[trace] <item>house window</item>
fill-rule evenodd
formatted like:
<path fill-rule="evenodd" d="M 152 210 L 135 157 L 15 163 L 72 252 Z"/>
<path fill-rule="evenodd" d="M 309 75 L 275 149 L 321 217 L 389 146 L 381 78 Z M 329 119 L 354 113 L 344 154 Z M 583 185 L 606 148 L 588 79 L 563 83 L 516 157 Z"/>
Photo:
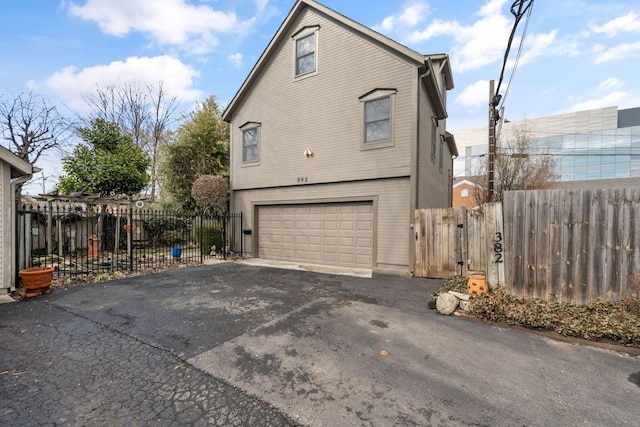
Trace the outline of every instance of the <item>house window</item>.
<path fill-rule="evenodd" d="M 461 197 L 464 198 L 468 198 L 469 196 L 469 190 L 467 188 L 463 188 L 461 191 Z"/>
<path fill-rule="evenodd" d="M 436 157 L 437 145 L 436 138 L 437 140 L 437 135 L 438 119 L 434 116 L 432 116 L 432 120 L 431 141 L 431 159 L 435 164 Z"/>
<path fill-rule="evenodd" d="M 444 149 L 445 137 L 444 135 L 440 135 L 440 144 L 439 163 L 439 167 L 441 173 L 443 171 L 444 157 Z"/>
<path fill-rule="evenodd" d="M 363 148 L 376 148 L 393 145 L 393 109 L 395 89 L 377 89 L 359 98 L 363 104 L 363 138 L 362 140 Z"/>
<path fill-rule="evenodd" d="M 390 97 L 385 97 L 380 99 L 366 102 L 365 105 L 365 143 L 369 143 L 382 141 L 390 139 Z"/>
<path fill-rule="evenodd" d="M 243 163 L 254 163 L 259 161 L 259 149 L 260 131 L 259 133 L 260 124 L 249 122 L 242 126 L 241 125 L 242 135 L 242 159 Z"/>
<path fill-rule="evenodd" d="M 316 32 L 311 33 L 295 40 L 295 48 L 296 68 L 295 73 L 296 77 L 312 73 L 316 71 Z"/>

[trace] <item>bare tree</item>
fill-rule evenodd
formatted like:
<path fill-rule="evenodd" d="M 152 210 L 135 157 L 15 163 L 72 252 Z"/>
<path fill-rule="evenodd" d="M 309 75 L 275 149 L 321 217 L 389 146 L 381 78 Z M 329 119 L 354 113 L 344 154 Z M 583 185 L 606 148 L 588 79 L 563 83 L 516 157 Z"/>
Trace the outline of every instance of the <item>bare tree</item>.
<path fill-rule="evenodd" d="M 177 98 L 168 97 L 161 81 L 156 92 L 152 92 L 152 87 L 147 88 L 152 96 L 152 102 L 153 110 L 151 116 L 150 148 L 151 162 L 151 198 L 153 202 L 156 197 L 156 191 L 158 184 L 158 169 L 160 154 L 160 146 L 164 139 L 174 118 L 178 105 Z"/>
<path fill-rule="evenodd" d="M 157 174 L 159 157 L 159 146 L 176 117 L 176 113 L 179 103 L 177 97 L 169 97 L 165 89 L 162 80 L 157 86 L 149 85 L 143 88 L 137 83 L 129 83 L 111 84 L 104 87 L 98 86 L 93 93 L 84 95 L 85 100 L 91 109 L 89 120 L 101 119 L 118 124 L 123 132 L 130 135 L 136 145 L 142 148 L 149 154 L 151 159 L 150 174 L 151 178 L 150 187 L 150 198 L 155 201 L 158 182 Z"/>
<path fill-rule="evenodd" d="M 72 137 L 75 126 L 74 122 L 60 114 L 57 107 L 49 103 L 44 97 L 36 95 L 31 92 L 23 92 L 15 96 L 0 99 L 0 134 L 8 149 L 21 158 L 31 164 L 35 164 L 48 150 L 63 150 Z M 21 194 L 22 186 L 18 186 L 17 193 Z"/>
<path fill-rule="evenodd" d="M 549 188 L 551 184 L 556 178 L 555 164 L 552 157 L 548 151 L 547 147 L 541 146 L 531 139 L 531 130 L 525 125 L 521 125 L 513 130 L 512 136 L 499 142 L 494 161 L 494 194 L 492 200 L 487 191 L 477 191 L 476 200 L 480 203 L 487 201 L 503 201 L 504 192 L 512 190 L 528 190 Z M 481 164 L 476 174 L 481 177 L 479 183 L 484 189 L 488 188 L 488 181 L 486 171 L 486 164 Z"/>

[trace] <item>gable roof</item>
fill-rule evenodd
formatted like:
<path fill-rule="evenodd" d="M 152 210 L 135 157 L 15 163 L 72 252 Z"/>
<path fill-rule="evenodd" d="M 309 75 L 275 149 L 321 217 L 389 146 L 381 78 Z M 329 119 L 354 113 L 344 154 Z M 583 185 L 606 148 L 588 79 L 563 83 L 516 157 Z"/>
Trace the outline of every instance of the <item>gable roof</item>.
<path fill-rule="evenodd" d="M 0 146 L 0 160 L 1 160 L 9 164 L 11 168 L 11 179 L 30 175 L 34 172 L 33 171 L 32 165 L 27 162 L 4 147 Z"/>
<path fill-rule="evenodd" d="M 313 8 L 316 12 L 344 25 L 362 37 L 386 48 L 395 53 L 407 62 L 411 62 L 419 66 L 428 66 L 431 70 L 430 61 L 427 57 L 345 16 L 313 0 L 297 0 L 289 13 L 247 77 L 236 94 L 223 113 L 222 118 L 225 122 L 230 122 L 234 110 L 238 103 L 242 100 L 253 83 L 255 78 L 262 70 L 275 47 L 285 38 L 289 37 L 288 33 L 293 22 L 306 8 Z M 453 83 L 448 61 L 444 64 L 448 71 L 451 88 Z M 430 78 L 435 78 L 431 72 Z"/>

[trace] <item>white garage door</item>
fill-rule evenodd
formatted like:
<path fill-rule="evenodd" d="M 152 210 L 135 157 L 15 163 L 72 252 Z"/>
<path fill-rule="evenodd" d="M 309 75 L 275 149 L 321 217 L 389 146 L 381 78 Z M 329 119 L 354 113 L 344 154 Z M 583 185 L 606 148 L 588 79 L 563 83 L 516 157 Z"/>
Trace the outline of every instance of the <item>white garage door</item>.
<path fill-rule="evenodd" d="M 259 207 L 258 212 L 259 227 L 258 232 L 258 253 L 260 258 L 308 263 L 366 268 L 372 268 L 373 226 L 373 207 L 371 202 L 265 206 Z"/>

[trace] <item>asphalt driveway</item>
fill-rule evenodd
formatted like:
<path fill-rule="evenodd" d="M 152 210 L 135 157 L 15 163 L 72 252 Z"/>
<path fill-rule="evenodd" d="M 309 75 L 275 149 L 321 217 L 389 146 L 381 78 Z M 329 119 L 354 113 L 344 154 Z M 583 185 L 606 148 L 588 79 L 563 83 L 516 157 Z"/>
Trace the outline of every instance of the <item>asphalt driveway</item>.
<path fill-rule="evenodd" d="M 436 314 L 423 304 L 439 282 L 390 276 L 363 278 L 224 263 L 82 286 L 17 303 L 0 305 L 0 425 L 313 425 L 324 426 L 371 425 L 636 425 L 640 416 L 640 359 L 588 346 L 578 346 L 511 329 L 499 328 Z"/>

